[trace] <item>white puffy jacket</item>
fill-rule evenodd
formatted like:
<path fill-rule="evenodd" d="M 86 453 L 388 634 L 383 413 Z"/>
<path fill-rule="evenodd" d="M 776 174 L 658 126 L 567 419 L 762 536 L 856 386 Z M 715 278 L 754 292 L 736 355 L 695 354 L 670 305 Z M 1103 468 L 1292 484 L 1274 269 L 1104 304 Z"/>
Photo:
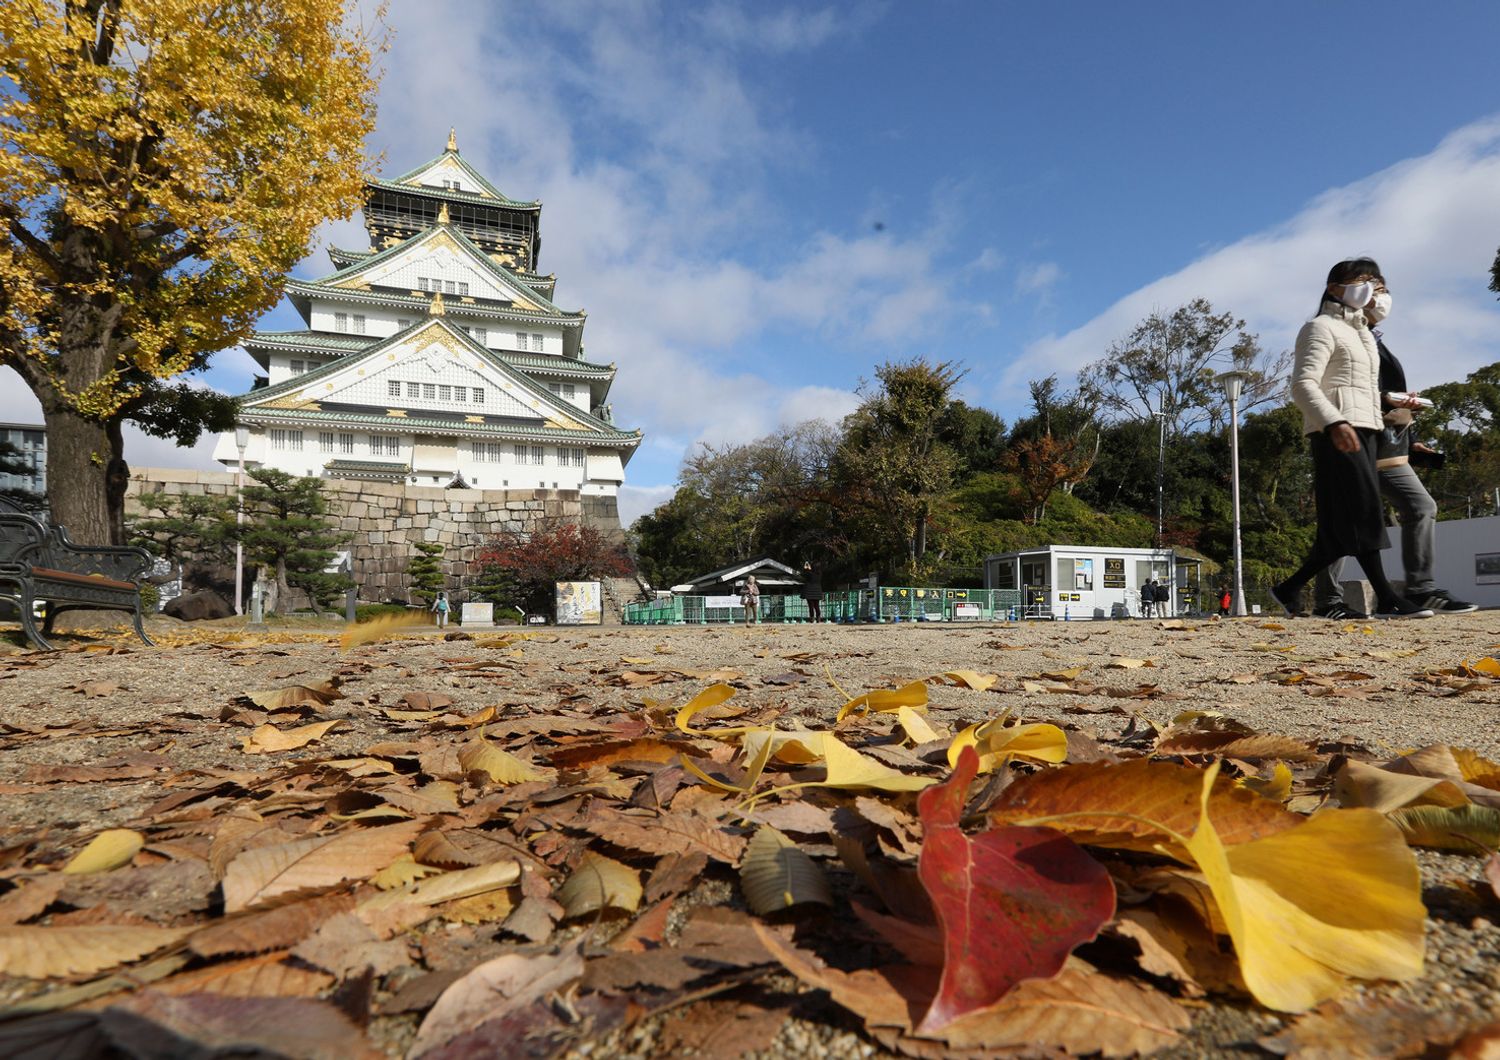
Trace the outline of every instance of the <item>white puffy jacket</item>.
<path fill-rule="evenodd" d="M 1304 325 L 1297 336 L 1290 390 L 1293 401 L 1303 414 L 1304 432 L 1310 435 L 1343 420 L 1354 427 L 1378 430 L 1383 426 L 1379 386 L 1379 355 L 1376 341 L 1366 322 L 1362 311 L 1325 299 L 1320 314 Z"/>

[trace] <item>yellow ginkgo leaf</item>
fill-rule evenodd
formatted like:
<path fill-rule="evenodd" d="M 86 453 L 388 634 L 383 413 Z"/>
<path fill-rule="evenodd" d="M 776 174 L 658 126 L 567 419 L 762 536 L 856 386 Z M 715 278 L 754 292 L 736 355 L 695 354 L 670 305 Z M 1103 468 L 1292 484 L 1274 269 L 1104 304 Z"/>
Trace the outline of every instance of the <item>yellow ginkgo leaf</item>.
<path fill-rule="evenodd" d="M 1500 659 L 1487 657 L 1473 663 L 1465 662 L 1466 667 L 1476 672 L 1485 674 L 1492 677 L 1500 677 Z"/>
<path fill-rule="evenodd" d="M 925 788 L 936 782 L 933 778 L 908 775 L 861 754 L 830 735 L 823 740 L 824 759 L 827 767 L 827 776 L 820 786 L 848 789 L 872 789 L 886 791 L 913 791 Z"/>
<path fill-rule="evenodd" d="M 525 761 L 481 739 L 468 744 L 459 750 L 458 757 L 460 764 L 466 773 L 477 771 L 487 774 L 491 780 L 500 784 L 511 785 L 528 781 L 544 779 L 544 775 Z"/>
<path fill-rule="evenodd" d="M 938 731 L 919 713 L 909 707 L 900 707 L 897 712 L 897 721 L 906 735 L 914 744 L 919 745 L 940 741 L 946 734 Z"/>
<path fill-rule="evenodd" d="M 870 713 L 895 711 L 902 707 L 925 707 L 928 701 L 928 690 L 925 681 L 914 681 L 899 689 L 891 690 L 877 690 L 852 698 L 841 707 L 835 721 L 842 721 L 852 713 L 861 711 Z"/>
<path fill-rule="evenodd" d="M 1418 867 L 1399 830 L 1377 812 L 1361 809 L 1323 811 L 1298 826 L 1261 839 L 1225 847 L 1208 817 L 1208 802 L 1218 764 L 1205 771 L 1197 828 L 1184 843 L 1206 879 L 1233 941 L 1245 982 L 1256 999 L 1276 1011 L 1303 1012 L 1340 993 L 1347 978 L 1407 980 L 1422 974 L 1424 916 Z"/>
<path fill-rule="evenodd" d="M 970 670 L 951 670 L 935 676 L 933 680 L 944 680 L 958 686 L 977 691 L 987 691 L 998 679 L 998 674 L 983 674 Z"/>
<path fill-rule="evenodd" d="M 954 738 L 946 752 L 950 766 L 955 766 L 964 747 L 974 746 L 980 757 L 979 769 L 981 773 L 993 770 L 1014 757 L 1055 764 L 1067 760 L 1067 734 L 1057 726 L 1045 723 L 1030 723 L 1006 728 L 1003 723 L 1007 719 L 1003 716 L 991 721 L 971 726 Z"/>
<path fill-rule="evenodd" d="M 743 738 L 743 746 L 747 755 L 744 780 L 737 785 L 711 776 L 696 765 L 688 755 L 681 755 L 681 763 L 684 769 L 708 785 L 728 792 L 747 793 L 753 789 L 770 758 L 777 749 L 776 737 L 780 735 L 769 729 L 747 733 Z M 820 755 L 815 755 L 805 760 L 815 762 Z M 801 734 L 811 736 L 822 734 Z"/>
<path fill-rule="evenodd" d="M 111 829 L 100 833 L 61 870 L 69 874 L 89 874 L 114 870 L 128 864 L 144 846 L 144 835 L 132 829 Z"/>
<path fill-rule="evenodd" d="M 679 709 L 675 721 L 676 727 L 681 731 L 694 736 L 725 737 L 739 736 L 765 727 L 758 726 L 725 727 L 706 729 L 695 729 L 690 726 L 691 720 L 697 713 L 723 703 L 733 696 L 735 691 L 729 684 L 717 683 L 701 691 Z"/>
<path fill-rule="evenodd" d="M 1284 762 L 1276 762 L 1269 777 L 1245 777 L 1242 782 L 1245 787 L 1268 799 L 1278 802 L 1285 802 L 1290 795 L 1293 778 L 1290 768 Z"/>

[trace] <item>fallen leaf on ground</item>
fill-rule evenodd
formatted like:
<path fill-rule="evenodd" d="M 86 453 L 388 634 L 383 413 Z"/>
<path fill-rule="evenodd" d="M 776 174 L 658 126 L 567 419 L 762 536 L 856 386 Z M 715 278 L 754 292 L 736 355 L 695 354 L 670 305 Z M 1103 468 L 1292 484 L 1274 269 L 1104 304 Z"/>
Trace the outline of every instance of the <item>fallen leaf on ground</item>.
<path fill-rule="evenodd" d="M 551 994 L 563 990 L 583 975 L 585 963 L 577 948 L 569 947 L 556 954 L 529 956 L 508 954 L 480 964 L 446 989 L 425 1016 L 407 1055 L 412 1058 L 419 1057 L 488 1022 L 498 1020 L 542 1002 Z"/>
<path fill-rule="evenodd" d="M 184 937 L 191 928 L 97 924 L 77 927 L 20 925 L 0 927 L 0 974 L 31 979 L 46 979 L 95 973 L 148 955 Z"/>
<path fill-rule="evenodd" d="M 1095 937 L 1114 912 L 1115 892 L 1108 871 L 1065 836 L 1049 828 L 999 826 L 969 837 L 959 827 L 970 784 L 978 770 L 978 754 L 966 747 L 950 780 L 923 793 L 918 802 L 925 832 L 918 872 L 936 910 L 943 935 L 945 956 L 940 988 L 918 1029 L 923 1035 L 939 1031 L 959 1017 L 996 1002 L 1023 979 L 1050 977 L 1060 970 L 1073 948 Z"/>
<path fill-rule="evenodd" d="M 556 898 L 570 918 L 597 912 L 607 908 L 633 913 L 639 906 L 643 891 L 637 872 L 622 863 L 588 850 L 584 854 L 577 868 L 557 892 Z"/>
<path fill-rule="evenodd" d="M 322 737 L 341 722 L 336 719 L 311 724 L 288 730 L 281 730 L 268 723 L 257 726 L 246 738 L 241 750 L 247 754 L 271 753 L 299 748 Z"/>
<path fill-rule="evenodd" d="M 413 839 L 424 829 L 425 822 L 412 821 L 246 850 L 229 863 L 222 883 L 226 912 L 235 912 L 288 896 L 326 890 L 348 880 L 367 879 L 408 851 Z"/>
<path fill-rule="evenodd" d="M 746 848 L 740 870 L 741 883 L 750 908 L 759 915 L 766 915 L 809 902 L 832 907 L 833 899 L 826 877 L 813 860 L 782 833 L 771 827 L 762 827 L 756 831 Z"/>
<path fill-rule="evenodd" d="M 65 874 L 88 874 L 111 871 L 129 863 L 144 846 L 145 838 L 141 833 L 131 829 L 110 829 L 100 833 L 61 870 Z"/>

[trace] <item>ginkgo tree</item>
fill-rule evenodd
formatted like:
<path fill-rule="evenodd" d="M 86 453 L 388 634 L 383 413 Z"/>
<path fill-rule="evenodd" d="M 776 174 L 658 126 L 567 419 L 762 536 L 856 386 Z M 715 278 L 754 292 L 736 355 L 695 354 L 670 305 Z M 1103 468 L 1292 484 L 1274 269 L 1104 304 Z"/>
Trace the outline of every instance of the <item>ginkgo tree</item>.
<path fill-rule="evenodd" d="M 373 126 L 375 85 L 370 66 L 380 41 L 346 0 L 276 0 L 241 5 L 194 0 L 16 0 L 0 5 L 0 313 L 0 362 L 15 369 L 40 400 L 47 429 L 52 516 L 80 542 L 113 542 L 123 534 L 121 482 L 127 477 L 118 422 L 145 386 L 202 365 L 204 353 L 233 346 L 280 297 L 284 275 L 305 253 L 319 224 L 354 211 L 367 165 L 362 142 Z"/>

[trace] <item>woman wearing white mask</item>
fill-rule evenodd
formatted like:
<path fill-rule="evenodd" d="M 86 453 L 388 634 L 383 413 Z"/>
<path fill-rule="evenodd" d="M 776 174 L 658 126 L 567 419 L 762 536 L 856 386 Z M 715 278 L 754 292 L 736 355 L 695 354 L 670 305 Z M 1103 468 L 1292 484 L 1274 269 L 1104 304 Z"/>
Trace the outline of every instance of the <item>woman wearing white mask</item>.
<path fill-rule="evenodd" d="M 1376 464 L 1377 437 L 1383 425 L 1379 378 L 1380 356 L 1364 312 L 1384 285 L 1380 268 L 1371 258 L 1340 261 L 1330 270 L 1318 315 L 1304 325 L 1297 338 L 1290 396 L 1301 411 L 1312 454 L 1318 530 L 1311 553 L 1296 573 L 1270 591 L 1290 616 L 1299 613 L 1302 587 L 1333 561 L 1352 554 L 1358 561 L 1377 596 L 1377 616 L 1392 618 L 1432 617 L 1433 612 L 1410 602 L 1395 592 L 1384 574 L 1379 554 L 1387 542 Z"/>
<path fill-rule="evenodd" d="M 1413 441 L 1413 411 L 1425 407 L 1418 394 L 1409 390 L 1403 366 L 1387 346 L 1376 327 L 1390 315 L 1393 299 L 1381 277 L 1372 300 L 1363 311 L 1375 337 L 1380 360 L 1379 375 L 1384 427 L 1377 440 L 1377 468 L 1380 492 L 1396 511 L 1400 524 L 1404 576 L 1403 595 L 1412 602 L 1437 614 L 1455 614 L 1476 611 L 1478 605 L 1457 599 L 1436 586 L 1433 576 L 1437 506 L 1413 467 L 1421 459 L 1433 464 L 1440 457 L 1422 443 Z M 1341 559 L 1317 575 L 1314 585 L 1314 615 L 1335 620 L 1359 620 L 1368 616 L 1346 605 L 1339 582 Z"/>

